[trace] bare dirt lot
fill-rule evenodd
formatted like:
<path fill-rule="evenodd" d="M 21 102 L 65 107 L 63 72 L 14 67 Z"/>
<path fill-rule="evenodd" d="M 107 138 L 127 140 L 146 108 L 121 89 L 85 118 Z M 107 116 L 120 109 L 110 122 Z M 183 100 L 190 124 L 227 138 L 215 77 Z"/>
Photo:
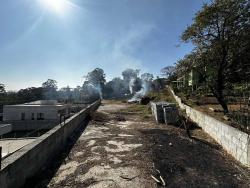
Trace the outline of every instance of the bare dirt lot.
<path fill-rule="evenodd" d="M 69 150 L 66 155 L 59 156 L 53 161 L 54 165 L 47 167 L 39 176 L 27 182 L 26 187 L 89 187 L 94 188 L 117 187 L 135 188 L 144 187 L 161 187 L 163 183 L 160 177 L 165 181 L 167 187 L 250 187 L 250 171 L 241 165 L 228 155 L 207 135 L 200 129 L 191 130 L 193 139 L 188 138 L 184 130 L 174 126 L 168 125 L 157 125 L 151 117 L 144 118 L 142 111 L 134 112 L 130 111 L 131 105 L 118 102 L 114 102 L 104 101 L 102 105 L 95 114 L 92 115 L 92 120 L 77 140 Z M 157 184 L 152 175 L 162 182 Z"/>

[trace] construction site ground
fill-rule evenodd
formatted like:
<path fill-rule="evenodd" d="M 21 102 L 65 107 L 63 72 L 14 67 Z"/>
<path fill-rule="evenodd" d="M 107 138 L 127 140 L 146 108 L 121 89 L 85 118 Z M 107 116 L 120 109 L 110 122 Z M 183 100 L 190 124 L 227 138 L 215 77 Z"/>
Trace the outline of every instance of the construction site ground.
<path fill-rule="evenodd" d="M 223 187 L 227 188 L 232 187 L 250 187 L 250 170 L 236 161 L 229 155 L 210 137 L 198 128 L 191 129 L 192 139 L 187 136 L 185 130 L 173 125 L 156 124 L 152 116 L 146 117 L 143 110 L 131 111 L 139 104 L 128 104 L 117 101 L 104 101 L 97 111 L 92 115 L 92 119 L 73 144 L 62 154 L 58 156 L 44 169 L 25 184 L 26 187 L 49 187 L 54 188 L 65 187 L 118 188 L 163 187 L 164 183 L 169 187 L 203 187 Z M 149 108 L 145 106 L 137 109 Z M 152 178 L 155 177 L 160 183 Z"/>

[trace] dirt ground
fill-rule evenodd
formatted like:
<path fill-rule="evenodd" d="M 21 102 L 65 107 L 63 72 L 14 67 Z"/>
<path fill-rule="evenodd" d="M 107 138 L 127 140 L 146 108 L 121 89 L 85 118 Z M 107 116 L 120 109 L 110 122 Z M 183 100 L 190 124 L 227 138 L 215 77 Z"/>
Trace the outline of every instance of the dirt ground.
<path fill-rule="evenodd" d="M 56 165 L 49 167 L 42 172 L 38 179 L 28 182 L 25 187 L 49 187 L 53 188 L 62 187 L 79 187 L 102 188 L 109 187 L 144 188 L 162 187 L 162 183 L 157 183 L 153 180 L 152 175 L 160 181 L 160 176 L 164 181 L 167 187 L 223 187 L 227 188 L 232 187 L 250 187 L 250 171 L 237 162 L 217 145 L 214 140 L 198 128 L 191 130 L 193 139 L 188 138 L 184 130 L 171 125 L 157 125 L 154 121 L 152 117 L 147 119 L 142 118 L 141 113 L 129 113 L 129 105 L 124 103 L 104 101 L 102 105 L 97 112 L 92 115 L 92 119 L 86 128 L 77 140 L 68 151 L 66 155 L 59 156 L 53 161 Z"/>

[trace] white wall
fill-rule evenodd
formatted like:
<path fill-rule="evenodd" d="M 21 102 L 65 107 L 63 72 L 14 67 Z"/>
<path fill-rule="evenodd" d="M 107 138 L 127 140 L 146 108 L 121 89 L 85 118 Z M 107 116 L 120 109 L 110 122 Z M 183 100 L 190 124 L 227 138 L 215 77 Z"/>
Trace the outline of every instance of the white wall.
<path fill-rule="evenodd" d="M 61 109 L 65 108 L 66 107 L 56 106 L 40 106 L 18 105 L 5 105 L 3 109 L 3 121 L 20 121 L 21 119 L 21 114 L 24 113 L 25 113 L 25 120 L 31 120 L 32 118 L 32 113 L 34 113 L 34 117 L 36 121 L 37 118 L 37 114 L 40 113 L 44 113 L 44 116 L 45 120 L 57 120 L 59 119 L 58 110 Z"/>
<path fill-rule="evenodd" d="M 208 115 L 207 115 L 188 106 L 182 103 L 180 98 L 170 89 L 173 95 L 180 107 L 181 108 L 185 110 L 187 115 L 188 116 L 195 122 L 207 133 L 217 141 L 226 151 L 243 164 L 250 167 L 250 135 L 247 134 L 235 128 L 217 120 Z"/>
<path fill-rule="evenodd" d="M 53 157 L 60 152 L 67 142 L 69 137 L 70 137 L 84 127 L 87 120 L 88 115 L 95 111 L 99 106 L 101 101 L 99 100 L 82 110 L 78 113 L 66 120 L 65 124 L 61 125 L 58 125 L 29 144 L 25 146 L 11 155 L 6 158 L 2 160 L 2 167 L 0 171 L 0 188 L 17 188 L 22 186 L 28 178 L 30 178 L 39 171 L 50 162 L 53 161 Z"/>

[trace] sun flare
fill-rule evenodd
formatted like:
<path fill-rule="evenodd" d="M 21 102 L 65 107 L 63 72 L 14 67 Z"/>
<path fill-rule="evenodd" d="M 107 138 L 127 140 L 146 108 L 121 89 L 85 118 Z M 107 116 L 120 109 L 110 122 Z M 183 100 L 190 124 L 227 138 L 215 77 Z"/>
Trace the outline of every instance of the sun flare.
<path fill-rule="evenodd" d="M 69 5 L 68 4 L 67 0 L 40 0 L 43 6 L 47 9 L 51 11 L 57 13 L 55 14 L 63 15 L 65 14 Z"/>

